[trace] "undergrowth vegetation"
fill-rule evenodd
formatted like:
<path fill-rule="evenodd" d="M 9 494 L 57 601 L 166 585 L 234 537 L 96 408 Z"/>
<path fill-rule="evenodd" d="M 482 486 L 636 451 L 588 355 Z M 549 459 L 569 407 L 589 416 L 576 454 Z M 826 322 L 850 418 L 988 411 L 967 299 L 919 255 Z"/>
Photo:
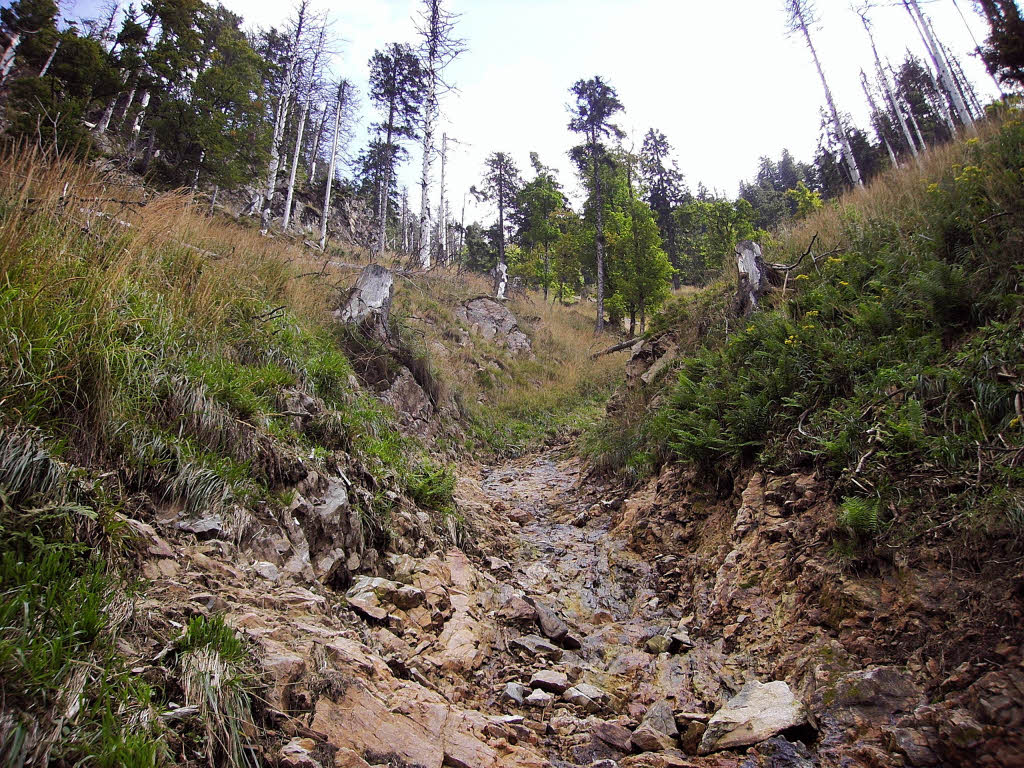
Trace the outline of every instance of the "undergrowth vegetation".
<path fill-rule="evenodd" d="M 437 274 L 426 282 L 400 281 L 396 293 L 396 313 L 418 353 L 435 374 L 443 396 L 454 398 L 472 442 L 488 453 L 499 456 L 516 456 L 546 443 L 574 436 L 601 419 L 606 401 L 621 380 L 625 353 L 592 358 L 592 354 L 610 343 L 606 337 L 594 337 L 590 304 L 546 303 L 538 290 L 519 295 L 509 304 L 521 329 L 531 338 L 532 354 L 514 356 L 499 344 L 472 333 L 455 315 L 456 308 L 464 301 L 491 293 L 491 282 L 481 275 L 465 272 L 461 274 Z"/>
<path fill-rule="evenodd" d="M 984 127 L 981 136 L 931 152 L 924 171 L 895 171 L 767 243 L 766 259 L 793 264 L 817 233 L 819 257 L 805 260 L 764 308 L 746 319 L 730 317 L 731 288 L 719 289 L 673 306 L 656 325 L 680 335 L 683 354 L 661 405 L 648 420 L 620 415 L 611 435 L 595 441 L 594 450 L 609 465 L 642 473 L 669 459 L 691 462 L 716 475 L 753 462 L 781 471 L 812 465 L 833 482 L 844 528 L 853 536 L 910 538 L 939 526 L 1024 537 L 1020 523 L 1024 500 L 1024 344 L 1024 125 L 1014 112 L 1005 122 Z"/>
<path fill-rule="evenodd" d="M 140 515 L 147 502 L 185 516 L 221 515 L 226 536 L 242 537 L 248 516 L 233 513 L 258 501 L 274 505 L 311 470 L 327 473 L 350 466 L 373 490 L 358 499 L 366 530 L 386 545 L 395 492 L 415 497 L 438 512 L 438 527 L 454 536 L 460 533 L 451 499 L 450 471 L 422 462 L 421 449 L 398 434 L 392 418 L 371 394 L 353 385 L 353 374 L 327 306 L 342 286 L 296 246 L 205 217 L 186 192 L 150 196 L 132 180 L 105 176 L 55 156 L 8 146 L 0 157 L 0 670 L 5 696 L 0 708 L 0 756 L 6 764 L 45 764 L 47 755 L 59 764 L 153 765 L 160 751 L 154 711 L 165 703 L 125 669 L 115 641 L 131 614 L 129 540 L 119 520 Z M 209 679 L 231 682 L 237 664 L 219 650 L 181 649 L 179 671 L 202 710 L 207 736 L 227 764 L 244 764 L 236 727 L 244 699 L 241 677 L 214 702 L 205 694 Z"/>

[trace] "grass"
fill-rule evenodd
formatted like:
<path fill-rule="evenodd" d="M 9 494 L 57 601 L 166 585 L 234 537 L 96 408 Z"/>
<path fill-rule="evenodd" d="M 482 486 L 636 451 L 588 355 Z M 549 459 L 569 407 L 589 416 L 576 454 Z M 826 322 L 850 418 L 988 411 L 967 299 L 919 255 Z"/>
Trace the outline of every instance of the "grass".
<path fill-rule="evenodd" d="M 869 186 L 777 234 L 765 255 L 770 262 L 794 263 L 815 234 L 828 255 L 790 274 L 785 293 L 777 290 L 763 310 L 740 322 L 728 313 L 731 288 L 725 285 L 673 305 L 654 325 L 678 334 L 684 354 L 651 414 L 646 396 L 615 424 L 596 452 L 613 468 L 653 468 L 666 461 L 685 461 L 714 476 L 753 464 L 788 472 L 795 466 L 815 467 L 842 502 L 837 524 L 861 537 L 905 540 L 938 527 L 980 530 L 1021 543 L 1020 528 L 1014 515 L 1024 497 L 1024 434 L 1021 411 L 1024 355 L 1020 342 L 1024 329 L 1024 170 L 1024 123 L 1014 114 L 983 127 L 979 138 L 934 149 L 921 168 L 891 171 Z"/>
<path fill-rule="evenodd" d="M 393 420 L 372 395 L 351 386 L 353 370 L 329 311 L 348 278 L 323 269 L 298 244 L 208 217 L 187 191 L 149 197 L 130 180 L 111 177 L 45 153 L 6 145 L 0 151 L 0 675 L 0 759 L 6 764 L 152 765 L 161 759 L 162 741 L 153 711 L 166 703 L 166 691 L 155 692 L 128 671 L 117 649 L 117 637 L 130 612 L 131 561 L 117 521 L 139 494 L 185 515 L 221 514 L 240 540 L 248 518 L 236 509 L 262 502 L 276 506 L 312 468 L 325 473 L 341 463 L 369 489 L 362 513 L 375 545 L 386 545 L 393 493 L 417 494 L 435 507 L 438 528 L 458 533 L 445 471 L 423 472 L 417 447 L 397 434 Z M 181 644 L 176 668 L 187 700 L 201 707 L 205 735 L 195 743 L 229 765 L 246 765 L 250 723 L 242 663 L 221 625 L 192 624 Z M 305 428 L 296 427 L 296 402 L 311 405 Z"/>
<path fill-rule="evenodd" d="M 475 335 L 455 317 L 455 309 L 466 300 L 491 293 L 491 280 L 479 275 L 437 272 L 431 281 L 419 284 L 403 280 L 396 291 L 396 314 L 439 379 L 439 393 L 455 400 L 477 447 L 495 456 L 515 456 L 549 442 L 572 436 L 600 418 L 607 399 L 621 380 L 625 353 L 590 359 L 593 353 L 613 343 L 609 336 L 594 336 L 591 305 L 586 302 L 569 306 L 545 302 L 539 292 L 533 291 L 509 303 L 521 329 L 530 337 L 534 355 L 514 357 L 504 348 Z"/>

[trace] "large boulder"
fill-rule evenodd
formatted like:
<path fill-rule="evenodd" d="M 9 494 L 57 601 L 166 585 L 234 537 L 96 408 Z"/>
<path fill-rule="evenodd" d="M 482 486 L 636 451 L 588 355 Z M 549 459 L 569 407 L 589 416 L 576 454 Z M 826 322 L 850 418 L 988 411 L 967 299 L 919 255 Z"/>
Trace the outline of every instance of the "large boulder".
<path fill-rule="evenodd" d="M 382 265 L 370 264 L 362 270 L 356 283 L 345 302 L 335 312 L 335 317 L 342 323 L 355 326 L 368 336 L 384 341 L 389 337 L 388 325 L 394 290 L 394 281 L 392 273 Z"/>
<path fill-rule="evenodd" d="M 473 332 L 504 347 L 514 355 L 529 354 L 532 350 L 530 339 L 519 327 L 515 316 L 503 303 L 488 297 L 479 297 L 465 302 L 456 312 L 457 317 L 468 325 Z"/>
<path fill-rule="evenodd" d="M 777 681 L 764 684 L 757 681 L 750 681 L 712 717 L 699 746 L 699 753 L 707 754 L 717 751 L 756 744 L 789 729 L 806 724 L 807 718 L 805 710 L 785 682 Z"/>
<path fill-rule="evenodd" d="M 436 434 L 438 427 L 434 406 L 429 396 L 418 383 L 410 370 L 403 366 L 389 388 L 380 395 L 381 400 L 395 410 L 400 431 L 403 435 L 428 440 Z"/>

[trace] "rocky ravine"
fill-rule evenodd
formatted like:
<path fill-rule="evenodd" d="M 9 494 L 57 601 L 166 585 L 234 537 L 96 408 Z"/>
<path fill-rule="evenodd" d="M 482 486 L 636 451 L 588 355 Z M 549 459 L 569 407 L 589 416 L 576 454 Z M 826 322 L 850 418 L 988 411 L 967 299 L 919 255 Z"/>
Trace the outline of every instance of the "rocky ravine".
<path fill-rule="evenodd" d="M 194 613 L 222 612 L 252 643 L 263 669 L 266 691 L 258 710 L 266 732 L 257 748 L 269 764 L 292 766 L 407 766 L 477 768 L 556 765 L 645 766 L 785 766 L 1022 765 L 1023 675 L 1015 646 L 987 666 L 959 668 L 937 688 L 927 687 L 934 661 L 861 645 L 888 642 L 860 624 L 862 614 L 886 604 L 877 583 L 846 578 L 816 555 L 811 536 L 814 478 L 748 478 L 740 498 L 715 504 L 689 491 L 685 474 L 671 469 L 629 499 L 609 501 L 611 489 L 581 480 L 580 461 L 550 453 L 465 475 L 458 488 L 459 505 L 478 532 L 479 554 L 471 558 L 458 549 L 431 555 L 412 545 L 417 533 L 411 512 L 404 544 L 375 569 L 382 577 L 356 576 L 344 594 L 323 586 L 306 568 L 285 567 L 217 540 L 168 543 L 156 530 L 140 527 L 149 544 L 144 571 L 153 581 L 137 615 L 158 636 Z M 125 649 L 159 677 L 159 645 L 125 639 Z M 313 510 L 327 509 L 314 497 Z"/>

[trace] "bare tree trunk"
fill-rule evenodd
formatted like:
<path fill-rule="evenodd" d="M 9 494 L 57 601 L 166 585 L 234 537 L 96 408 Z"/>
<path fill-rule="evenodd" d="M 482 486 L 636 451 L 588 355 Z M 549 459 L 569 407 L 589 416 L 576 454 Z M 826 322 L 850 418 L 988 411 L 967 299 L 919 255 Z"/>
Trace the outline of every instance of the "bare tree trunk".
<path fill-rule="evenodd" d="M 907 112 L 917 139 L 920 144 L 922 151 L 926 148 L 926 144 L 924 140 L 918 123 L 912 109 L 908 103 L 907 106 Z"/>
<path fill-rule="evenodd" d="M 904 4 L 911 16 L 916 16 L 916 20 L 919 24 L 919 31 L 924 39 L 925 45 L 945 87 L 960 121 L 970 132 L 974 133 L 974 123 L 957 89 L 952 76 L 941 54 L 941 50 L 928 21 L 921 10 L 917 0 L 904 0 Z"/>
<path fill-rule="evenodd" d="M 14 32 L 11 36 L 8 44 L 0 60 L 0 83 L 6 81 L 15 61 L 16 51 L 22 40 L 23 36 L 21 32 Z"/>
<path fill-rule="evenodd" d="M 408 187 L 403 186 L 402 191 L 402 204 L 400 221 L 401 233 L 401 248 L 403 253 L 408 253 L 410 244 L 409 225 Z"/>
<path fill-rule="evenodd" d="M 878 116 L 880 112 L 869 87 L 866 75 L 862 69 L 860 73 L 862 86 L 865 96 L 867 100 L 873 116 Z M 876 124 L 876 130 L 887 150 L 892 164 L 895 169 L 900 167 L 896 156 L 891 145 L 886 137 L 880 127 Z"/>
<path fill-rule="evenodd" d="M 424 105 L 423 140 L 423 153 L 420 184 L 421 192 L 417 247 L 418 257 L 421 268 L 429 269 L 431 265 L 430 238 L 430 220 L 429 199 L 434 149 L 433 144 L 438 109 L 437 102 L 437 76 L 433 69 L 436 65 L 432 62 L 428 62 L 428 90 Z"/>
<path fill-rule="evenodd" d="M 310 106 L 308 99 L 303 105 L 298 126 L 295 145 L 289 177 L 285 208 L 282 225 L 283 231 L 287 232 L 290 225 L 294 195 L 294 189 L 304 130 Z"/>
<path fill-rule="evenodd" d="M 596 236 L 596 247 L 597 315 L 595 325 L 595 332 L 603 332 L 605 326 L 604 315 L 605 242 L 604 231 L 604 217 L 602 192 L 598 170 L 598 161 L 596 149 L 596 136 L 591 138 L 591 156 L 592 172 L 595 194 L 597 227 Z"/>
<path fill-rule="evenodd" d="M 974 34 L 973 30 L 968 22 L 966 17 L 961 9 L 958 0 L 953 0 L 953 3 L 961 17 L 970 35 L 975 47 L 976 51 L 981 49 L 981 45 Z M 993 72 L 988 73 L 992 79 L 1001 98 L 1005 98 L 1006 95 L 999 80 Z"/>
<path fill-rule="evenodd" d="M 438 219 L 440 223 L 441 258 L 446 262 L 449 260 L 448 247 L 447 218 L 448 220 L 446 181 L 447 151 L 447 146 L 448 140 L 447 133 L 442 133 L 441 165 L 440 186 L 440 197 L 438 213 Z"/>
<path fill-rule="evenodd" d="M 215 212 L 216 204 L 219 192 L 219 185 L 215 185 L 211 198 L 209 207 L 208 216 L 212 217 Z"/>
<path fill-rule="evenodd" d="M 276 189 L 278 172 L 280 168 L 282 144 L 289 112 L 297 66 L 298 50 L 301 39 L 308 4 L 307 0 L 302 0 L 299 6 L 296 30 L 292 41 L 281 94 L 278 106 L 272 138 L 271 149 L 261 213 L 261 229 L 264 233 L 268 230 L 272 211 L 272 202 Z"/>
<path fill-rule="evenodd" d="M 142 123 L 144 119 L 146 111 L 151 99 L 151 95 L 148 91 L 144 91 L 142 96 L 140 99 L 140 109 L 133 122 L 132 133 L 133 141 L 137 138 L 141 128 Z"/>
<path fill-rule="evenodd" d="M 824 88 L 827 103 L 831 113 L 834 128 L 841 147 L 842 153 L 854 183 L 859 186 L 863 185 L 861 174 L 845 129 L 840 119 L 833 96 L 826 79 L 807 26 L 801 13 L 799 17 L 800 28 L 810 51 Z"/>
<path fill-rule="evenodd" d="M 325 184 L 325 196 L 321 219 L 321 226 L 320 249 L 325 251 L 327 238 L 327 230 L 330 207 L 331 194 L 336 166 L 340 129 L 340 122 L 344 99 L 346 82 L 342 80 L 339 86 L 334 122 L 333 135 L 328 174 Z"/>
<path fill-rule="evenodd" d="M 322 113 L 318 130 L 314 138 L 314 142 L 312 150 L 312 159 L 310 169 L 310 182 L 314 181 L 319 160 L 320 145 L 322 140 L 324 129 L 325 128 L 329 109 L 327 104 L 325 104 Z"/>
<path fill-rule="evenodd" d="M 861 18 L 870 41 L 875 61 L 878 78 L 882 86 L 888 104 L 899 123 L 905 140 L 918 166 L 922 167 L 917 147 L 912 138 L 905 118 L 899 107 L 897 100 L 886 75 L 879 55 L 871 27 L 865 13 Z"/>
<path fill-rule="evenodd" d="M 38 75 L 39 79 L 45 77 L 58 51 L 61 46 L 62 40 L 58 39 L 54 47 Z"/>

